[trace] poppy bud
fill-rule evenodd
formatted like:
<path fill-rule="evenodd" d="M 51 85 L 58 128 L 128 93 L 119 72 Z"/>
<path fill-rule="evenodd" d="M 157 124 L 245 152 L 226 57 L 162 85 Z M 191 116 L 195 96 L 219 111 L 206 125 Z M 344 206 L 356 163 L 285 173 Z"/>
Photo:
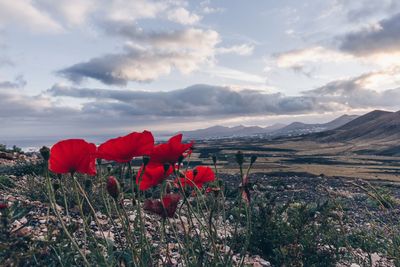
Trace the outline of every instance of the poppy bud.
<path fill-rule="evenodd" d="M 252 155 L 251 158 L 251 165 L 255 163 L 257 159 L 257 156 L 256 155 Z"/>
<path fill-rule="evenodd" d="M 118 180 L 113 176 L 109 176 L 106 187 L 108 192 L 112 198 L 117 199 L 119 195 L 120 191 L 120 188 Z"/>
<path fill-rule="evenodd" d="M 244 156 L 242 152 L 240 151 L 238 151 L 235 156 L 236 156 L 236 161 L 241 167 L 243 164 L 244 160 Z"/>
<path fill-rule="evenodd" d="M 158 215 L 165 219 L 166 217 L 172 218 L 174 215 L 178 205 L 180 199 L 180 195 L 176 194 L 167 194 L 160 200 L 154 200 L 146 199 L 143 206 L 144 210 L 149 211 Z"/>
<path fill-rule="evenodd" d="M 49 160 L 50 156 L 50 149 L 48 147 L 44 146 L 40 149 L 40 153 L 44 160 L 47 161 Z"/>
<path fill-rule="evenodd" d="M 111 172 L 112 168 L 112 166 L 113 165 L 109 164 L 107 166 L 107 171 L 110 172 Z"/>
<path fill-rule="evenodd" d="M 167 173 L 170 167 L 170 164 L 169 163 L 165 163 L 163 166 L 164 168 L 164 172 Z"/>
<path fill-rule="evenodd" d="M 150 157 L 148 156 L 143 156 L 143 160 L 142 158 L 143 162 L 144 167 L 145 166 L 149 163 L 150 159 Z"/>
<path fill-rule="evenodd" d="M 217 159 L 217 157 L 215 153 L 213 156 L 212 154 L 212 160 L 214 165 L 216 165 Z"/>

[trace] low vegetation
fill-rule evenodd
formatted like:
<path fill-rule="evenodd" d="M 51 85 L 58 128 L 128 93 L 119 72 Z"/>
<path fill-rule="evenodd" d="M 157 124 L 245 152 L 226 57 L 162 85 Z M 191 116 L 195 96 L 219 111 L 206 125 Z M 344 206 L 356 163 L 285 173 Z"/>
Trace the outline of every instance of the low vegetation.
<path fill-rule="evenodd" d="M 151 152 L 138 150 L 118 151 L 119 143 L 133 137 L 128 135 L 125 139 L 112 139 L 95 149 L 95 156 L 86 152 L 92 149 L 89 143 L 63 143 L 59 153 L 55 144 L 50 152 L 45 148 L 41 151 L 43 158 L 41 162 L 26 164 L 26 168 L 36 171 L 0 175 L 0 193 L 4 195 L 4 201 L 0 203 L 1 220 L 0 233 L 0 264 L 6 266 L 204 266 L 347 266 L 353 263 L 362 266 L 400 266 L 400 251 L 399 202 L 392 190 L 365 182 L 336 180 L 324 177 L 302 179 L 297 177 L 271 177 L 251 172 L 257 161 L 257 157 L 237 152 L 233 159 L 239 172 L 233 176 L 222 174 L 218 166 L 219 157 L 211 153 L 207 156 L 211 166 L 197 166 L 191 169 L 192 144 L 184 144 L 172 138 L 169 142 L 151 147 Z M 147 147 L 142 137 L 135 147 Z M 131 159 L 144 155 L 141 161 Z M 335 188 L 334 183 L 340 184 Z"/>

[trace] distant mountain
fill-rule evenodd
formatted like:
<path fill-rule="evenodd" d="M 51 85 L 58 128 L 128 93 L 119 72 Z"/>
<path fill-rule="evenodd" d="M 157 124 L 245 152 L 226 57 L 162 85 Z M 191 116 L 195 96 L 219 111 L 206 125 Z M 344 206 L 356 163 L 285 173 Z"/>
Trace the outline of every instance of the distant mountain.
<path fill-rule="evenodd" d="M 344 115 L 336 119 L 326 123 L 316 124 L 309 124 L 298 122 L 294 122 L 288 125 L 280 124 L 275 124 L 267 127 L 251 126 L 247 127 L 242 125 L 233 127 L 215 126 L 203 129 L 182 132 L 185 138 L 190 139 L 207 139 L 214 138 L 233 137 L 254 136 L 256 135 L 269 137 L 292 136 L 296 136 L 306 134 L 319 132 L 334 129 L 343 125 L 358 117 L 355 115 Z"/>
<path fill-rule="evenodd" d="M 313 133 L 331 130 L 342 126 L 352 121 L 358 117 L 357 115 L 343 115 L 329 122 L 325 123 L 313 124 L 309 124 L 298 122 L 294 122 L 271 133 L 275 136 L 295 136 Z"/>
<path fill-rule="evenodd" d="M 258 135 L 262 135 L 270 133 L 279 129 L 287 125 L 283 124 L 276 124 L 269 126 L 265 127 L 253 126 L 249 126 L 249 127 L 241 125 L 233 127 L 218 126 L 208 127 L 210 128 L 201 129 L 190 131 L 183 131 L 183 136 L 188 139 L 208 139 L 213 138 L 232 137 L 236 137 Z"/>
<path fill-rule="evenodd" d="M 392 112 L 379 110 L 375 110 L 362 116 L 361 116 L 342 126 L 330 131 L 324 131 L 314 136 L 323 141 L 333 142 L 337 141 L 341 142 L 346 141 L 369 140 L 375 141 L 373 142 L 398 140 L 400 137 L 400 111 L 396 112 Z"/>

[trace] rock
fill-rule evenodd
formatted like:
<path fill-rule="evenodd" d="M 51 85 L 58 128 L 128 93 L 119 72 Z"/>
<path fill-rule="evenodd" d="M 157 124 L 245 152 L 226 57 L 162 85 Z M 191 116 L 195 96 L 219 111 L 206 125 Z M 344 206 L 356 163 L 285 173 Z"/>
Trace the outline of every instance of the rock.
<path fill-rule="evenodd" d="M 263 259 L 260 259 L 259 262 L 261 265 L 262 266 L 270 267 L 271 266 L 270 262 Z"/>
<path fill-rule="evenodd" d="M 13 155 L 10 153 L 4 152 L 0 152 L 0 159 L 13 160 L 15 159 Z"/>
<path fill-rule="evenodd" d="M 28 226 L 29 227 L 24 227 L 15 232 L 15 235 L 19 237 L 23 237 L 28 236 L 32 234 L 32 227 Z"/>

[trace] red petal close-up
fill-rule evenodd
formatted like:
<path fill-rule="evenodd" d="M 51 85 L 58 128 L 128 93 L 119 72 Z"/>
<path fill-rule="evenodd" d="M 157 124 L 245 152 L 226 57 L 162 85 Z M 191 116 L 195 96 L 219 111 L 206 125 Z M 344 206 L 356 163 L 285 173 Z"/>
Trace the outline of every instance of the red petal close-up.
<path fill-rule="evenodd" d="M 164 166 L 165 165 L 150 163 L 145 168 L 143 175 L 142 174 L 143 168 L 142 166 L 138 172 L 136 179 L 136 182 L 139 186 L 140 191 L 141 190 L 146 190 L 161 183 L 161 182 L 173 172 L 173 169 L 171 165 L 167 171 L 165 171 Z"/>
<path fill-rule="evenodd" d="M 178 194 L 168 194 L 163 197 L 161 201 L 159 200 L 148 200 L 150 199 L 145 200 L 144 205 L 144 209 L 151 212 L 159 215 L 163 218 L 167 217 L 171 218 L 173 217 L 175 213 L 180 199 L 180 195 Z"/>
<path fill-rule="evenodd" d="M 98 149 L 97 157 L 102 159 L 115 161 L 122 163 L 127 163 L 135 157 L 146 155 L 150 155 L 153 149 L 154 145 L 154 138 L 151 132 L 147 131 L 143 131 L 142 133 L 134 132 L 122 137 L 111 139 L 100 145 Z"/>
<path fill-rule="evenodd" d="M 96 149 L 96 145 L 92 143 L 89 143 L 82 139 L 70 139 L 66 140 L 63 140 L 53 145 L 50 151 L 49 168 L 52 172 L 60 174 L 71 173 L 79 173 L 91 175 L 96 175 L 96 167 L 95 163 Z"/>
<path fill-rule="evenodd" d="M 185 177 L 184 178 L 180 178 L 181 183 L 183 186 L 187 185 L 193 187 L 195 185 L 200 188 L 202 187 L 204 183 L 211 182 L 215 180 L 215 175 L 213 171 L 210 167 L 203 166 L 199 166 L 194 169 L 196 170 L 189 170 L 185 173 Z M 197 174 L 196 175 L 193 173 L 197 172 Z"/>
<path fill-rule="evenodd" d="M 162 164 L 167 163 L 173 164 L 177 162 L 180 156 L 187 156 L 189 153 L 183 154 L 193 147 L 193 140 L 191 143 L 185 144 L 182 143 L 182 134 L 178 134 L 170 138 L 167 143 L 156 145 L 153 150 L 150 157 L 150 162 Z"/>

